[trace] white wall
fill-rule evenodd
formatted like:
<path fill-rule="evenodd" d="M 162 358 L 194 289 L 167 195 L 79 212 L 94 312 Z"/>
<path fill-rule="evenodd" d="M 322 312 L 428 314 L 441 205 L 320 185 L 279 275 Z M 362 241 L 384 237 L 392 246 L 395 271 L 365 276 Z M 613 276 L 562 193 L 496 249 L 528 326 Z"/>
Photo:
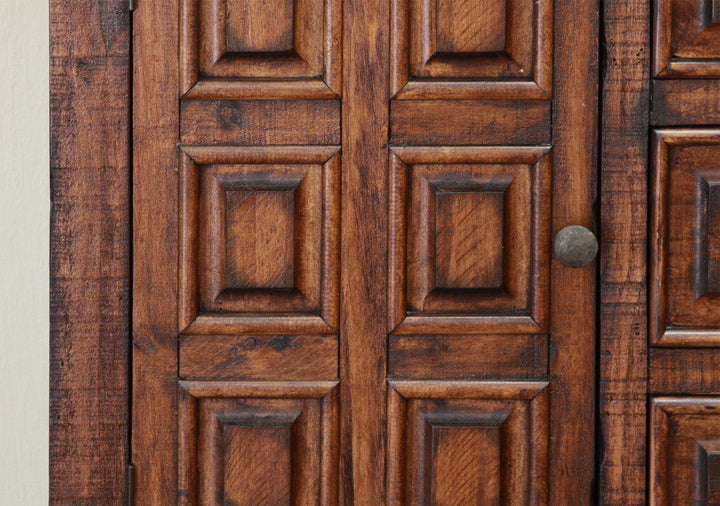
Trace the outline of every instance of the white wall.
<path fill-rule="evenodd" d="M 48 47 L 48 0 L 0 0 L 0 152 L 0 505 L 40 505 L 48 503 L 48 417 L 49 269 L 48 264 L 49 234 Z"/>

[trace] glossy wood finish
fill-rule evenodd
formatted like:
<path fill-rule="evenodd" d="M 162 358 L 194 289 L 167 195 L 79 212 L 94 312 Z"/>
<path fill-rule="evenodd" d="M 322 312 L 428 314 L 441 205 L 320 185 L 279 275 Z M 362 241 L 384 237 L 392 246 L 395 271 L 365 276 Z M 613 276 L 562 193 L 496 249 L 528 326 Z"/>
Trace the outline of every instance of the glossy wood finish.
<path fill-rule="evenodd" d="M 51 0 L 50 5 L 50 178 L 51 182 L 50 281 L 50 309 L 49 500 L 51 504 L 125 504 L 127 500 L 127 466 L 129 462 L 130 344 L 130 190 L 131 186 L 129 100 L 130 29 L 125 0 L 67 2 Z M 24 339 L 20 336 L 4 335 L 8 339 Z M 48 303 L 40 296 L 37 305 Z M 45 398 L 32 401 L 44 404 Z"/>

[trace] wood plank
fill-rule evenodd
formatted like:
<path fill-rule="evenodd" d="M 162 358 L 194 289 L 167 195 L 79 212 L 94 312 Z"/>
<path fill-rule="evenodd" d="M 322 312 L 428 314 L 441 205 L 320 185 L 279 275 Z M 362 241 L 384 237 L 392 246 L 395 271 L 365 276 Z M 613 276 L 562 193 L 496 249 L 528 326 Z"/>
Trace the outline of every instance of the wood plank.
<path fill-rule="evenodd" d="M 647 243 L 647 166 L 650 48 L 649 15 L 651 8 L 649 0 L 630 1 L 608 0 L 604 2 L 606 62 L 603 78 L 601 206 L 602 234 L 601 238 L 600 371 L 599 408 L 604 454 L 599 470 L 599 500 L 605 504 L 645 504 L 646 444 L 647 308 L 646 253 Z"/>
<path fill-rule="evenodd" d="M 134 500 L 136 504 L 174 504 L 178 502 L 178 444 L 176 415 L 178 403 L 177 385 L 178 287 L 178 176 L 179 152 L 177 145 L 179 110 L 177 94 L 179 73 L 177 59 L 167 56 L 176 53 L 178 36 L 178 2 L 174 0 L 159 0 L 151 2 L 138 2 L 133 18 L 133 229 L 134 241 L 133 276 L 133 355 L 132 460 L 134 468 Z"/>
<path fill-rule="evenodd" d="M 475 336 L 458 335 L 438 336 L 402 336 L 392 335 L 389 339 L 388 375 L 395 379 L 482 379 L 505 380 L 546 379 L 548 370 L 548 342 L 545 336 L 481 335 Z"/>
<path fill-rule="evenodd" d="M 652 126 L 692 126 L 715 125 L 720 124 L 720 80 L 701 80 L 693 79 L 677 80 L 654 80 L 652 85 L 653 91 L 653 98 L 651 120 Z"/>
<path fill-rule="evenodd" d="M 661 349 L 657 348 L 651 350 L 649 358 L 650 368 L 649 389 L 652 394 L 676 394 L 680 395 L 691 394 L 720 394 L 720 349 Z"/>
<path fill-rule="evenodd" d="M 551 351 L 550 372 L 552 389 L 551 402 L 550 485 L 549 504 L 582 504 L 590 502 L 594 475 L 595 437 L 595 274 L 594 263 L 582 270 L 564 267 L 554 258 L 551 271 Z M 552 223 L 553 237 L 563 228 L 570 225 L 581 225 L 593 229 L 593 209 L 596 193 L 598 94 L 598 35 L 599 13 L 597 2 L 578 2 L 574 0 L 555 0 L 555 11 L 555 33 L 555 80 L 553 110 L 553 198 Z"/>
<path fill-rule="evenodd" d="M 387 314 L 387 238 L 388 166 L 389 84 L 388 80 L 389 28 L 389 2 L 382 0 L 368 0 L 360 2 L 344 2 L 342 137 L 343 145 L 341 236 L 341 312 L 340 323 L 341 415 L 340 504 L 385 504 L 385 419 L 387 344 L 386 328 Z"/>
<path fill-rule="evenodd" d="M 256 100 L 240 101 L 220 100 L 214 101 L 184 100 L 181 106 L 181 139 L 184 144 L 254 144 L 258 145 L 273 144 L 306 145 L 340 144 L 340 102 L 335 100 L 306 101 L 298 100 Z"/>
<path fill-rule="evenodd" d="M 525 145 L 550 145 L 551 131 L 551 105 L 549 100 L 528 100 L 506 101 L 473 100 L 394 100 L 391 103 L 391 128 L 390 142 L 394 145 Z"/>
<path fill-rule="evenodd" d="M 293 380 L 336 379 L 338 375 L 338 336 L 294 336 L 290 335 L 272 336 L 201 336 L 193 335 L 182 337 L 180 343 L 180 376 L 185 379 L 248 380 Z"/>
<path fill-rule="evenodd" d="M 129 198 L 130 176 L 129 153 L 129 23 L 125 0 L 90 1 L 50 0 L 50 172 L 52 187 L 50 266 L 50 503 L 121 504 L 126 503 L 126 472 L 129 455 L 128 411 L 129 407 L 129 287 L 130 211 Z"/>

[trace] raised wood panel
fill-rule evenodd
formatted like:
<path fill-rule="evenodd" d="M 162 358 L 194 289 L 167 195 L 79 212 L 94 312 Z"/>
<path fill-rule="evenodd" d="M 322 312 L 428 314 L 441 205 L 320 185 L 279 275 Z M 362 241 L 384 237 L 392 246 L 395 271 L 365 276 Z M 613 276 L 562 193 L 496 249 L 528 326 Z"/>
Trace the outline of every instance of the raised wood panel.
<path fill-rule="evenodd" d="M 507 11 L 508 5 L 506 0 L 436 0 L 437 5 L 436 14 L 437 18 L 436 49 L 438 53 L 487 53 L 502 52 L 506 50 L 507 30 Z"/>
<path fill-rule="evenodd" d="M 545 379 L 548 374 L 548 340 L 546 336 L 475 335 L 471 336 L 456 335 L 410 336 L 390 335 L 388 343 L 388 376 L 397 379 L 477 379 L 520 380 Z"/>
<path fill-rule="evenodd" d="M 720 171 L 716 163 L 720 155 L 720 141 L 717 130 L 657 130 L 653 136 L 653 182 L 651 237 L 651 268 L 650 319 L 651 339 L 654 344 L 665 346 L 716 346 L 720 344 L 720 294 L 718 287 L 718 215 Z"/>
<path fill-rule="evenodd" d="M 391 101 L 390 143 L 396 145 L 418 145 L 422 146 L 437 145 L 455 146 L 460 145 L 502 145 L 506 144 L 529 145 L 545 145 L 551 143 L 551 101 L 535 100 L 491 101 L 487 100 L 455 100 L 455 90 L 449 88 L 444 91 L 444 101 L 430 100 L 413 100 Z"/>
<path fill-rule="evenodd" d="M 226 286 L 231 289 L 256 288 L 268 288 L 291 289 L 294 285 L 295 213 L 294 208 L 297 186 L 287 190 L 276 188 L 271 191 L 261 191 L 251 183 L 241 190 L 225 189 L 225 264 Z"/>
<path fill-rule="evenodd" d="M 264 52 L 283 53 L 290 53 L 294 51 L 295 30 L 294 25 L 294 0 L 226 0 L 225 27 L 225 46 L 228 53 L 260 53 Z"/>
<path fill-rule="evenodd" d="M 649 380 L 648 391 L 655 394 L 680 395 L 707 394 L 720 394 L 720 349 L 671 349 L 655 348 L 650 351 L 649 360 Z"/>
<path fill-rule="evenodd" d="M 716 504 L 720 503 L 719 486 L 720 476 L 720 400 L 716 397 L 659 397 L 651 400 L 650 469 L 650 503 L 654 505 L 675 505 Z"/>
<path fill-rule="evenodd" d="M 315 315 L 318 321 L 332 327 L 337 327 L 338 297 L 339 159 L 336 148 L 247 148 L 183 146 L 181 177 L 181 216 L 180 329 L 188 333 L 204 333 L 199 315 L 222 319 L 227 315 L 238 317 L 244 315 Z M 256 331 L 263 332 L 262 324 Z"/>
<path fill-rule="evenodd" d="M 653 82 L 653 97 L 651 123 L 655 126 L 712 126 L 720 124 L 720 80 L 700 79 L 680 79 L 664 80 L 658 79 Z"/>
<path fill-rule="evenodd" d="M 182 379 L 220 380 L 329 380 L 338 378 L 338 336 L 288 335 L 254 335 L 234 336 L 188 335 L 180 337 L 179 348 L 179 374 Z"/>
<path fill-rule="evenodd" d="M 334 98 L 339 94 L 340 82 L 341 13 L 339 0 L 275 0 L 271 2 L 254 0 L 183 0 L 181 16 L 181 94 L 188 98 L 217 98 L 218 93 L 230 98 L 240 98 L 250 94 L 257 98 L 275 98 L 286 94 L 316 98 Z M 288 83 L 277 83 L 293 79 L 288 91 Z"/>
<path fill-rule="evenodd" d="M 444 98 L 442 81 L 453 81 L 459 95 L 466 98 L 549 98 L 552 94 L 552 2 L 547 0 L 398 0 L 392 3 L 392 32 L 391 37 L 392 91 L 397 99 L 424 98 Z"/>
<path fill-rule="evenodd" d="M 340 102 L 334 101 L 283 100 L 183 100 L 180 105 L 181 111 L 180 138 L 182 142 L 187 144 L 286 145 L 337 145 L 341 142 L 340 121 Z M 297 124 L 303 124 L 302 130 L 297 128 Z"/>
<path fill-rule="evenodd" d="M 550 157 L 547 148 L 394 148 L 391 163 L 390 242 L 391 246 L 390 329 L 406 334 L 406 322 L 422 323 L 430 327 L 419 333 L 447 333 L 440 327 L 433 327 L 434 318 L 445 317 L 458 323 L 462 333 L 484 333 L 484 324 L 498 324 L 494 317 L 503 316 L 509 318 L 501 332 L 525 333 L 524 327 L 531 322 L 536 329 L 530 333 L 541 332 L 546 325 L 548 268 Z"/>
<path fill-rule="evenodd" d="M 338 426 L 338 397 L 334 382 L 274 383 L 180 382 L 180 419 L 179 504 L 252 504 L 273 506 L 279 504 L 337 504 Z"/>
<path fill-rule="evenodd" d="M 654 0 L 655 21 L 653 70 L 656 77 L 681 77 L 686 78 L 709 77 L 720 77 L 720 24 L 716 0 Z"/>
<path fill-rule="evenodd" d="M 509 382 L 428 382 L 392 381 L 388 393 L 388 504 L 543 504 L 547 503 L 548 483 L 547 453 L 549 437 L 548 391 L 544 382 L 513 383 Z"/>

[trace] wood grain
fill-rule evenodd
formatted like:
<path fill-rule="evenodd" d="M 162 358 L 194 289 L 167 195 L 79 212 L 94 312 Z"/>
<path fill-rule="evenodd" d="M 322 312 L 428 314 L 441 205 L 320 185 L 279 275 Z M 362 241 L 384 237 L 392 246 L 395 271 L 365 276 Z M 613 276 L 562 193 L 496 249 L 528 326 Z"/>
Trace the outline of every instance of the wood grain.
<path fill-rule="evenodd" d="M 507 5 L 505 0 L 442 0 L 437 2 L 437 52 L 442 53 L 477 53 L 500 52 L 505 50 L 507 33 L 506 28 L 506 15 Z"/>
<path fill-rule="evenodd" d="M 340 143 L 340 103 L 336 101 L 224 101 L 209 101 L 188 100 L 181 103 L 181 142 L 189 144 L 219 144 L 218 139 L 222 139 L 223 144 L 266 144 L 299 145 L 330 144 L 336 145 Z M 297 128 L 300 123 L 304 128 Z"/>
<path fill-rule="evenodd" d="M 547 338 L 543 336 L 506 336 L 481 335 L 471 336 L 462 335 L 442 336 L 395 336 L 389 336 L 388 367 L 388 376 L 397 379 L 496 379 L 518 380 L 543 379 L 547 377 L 548 357 L 548 347 Z"/>
<path fill-rule="evenodd" d="M 594 472 L 595 436 L 594 418 L 595 408 L 595 269 L 593 264 L 581 270 L 568 268 L 553 260 L 550 283 L 552 287 L 550 324 L 551 347 L 550 375 L 553 392 L 550 409 L 552 416 L 551 424 L 550 465 L 551 473 L 549 504 L 584 504 L 591 501 Z M 556 22 L 563 28 L 555 30 L 555 80 L 553 110 L 553 188 L 552 236 L 567 225 L 582 225 L 593 230 L 593 208 L 597 194 L 597 188 L 598 44 L 599 11 L 597 2 L 578 2 L 574 0 L 556 0 L 555 5 Z"/>
<path fill-rule="evenodd" d="M 367 0 L 360 2 L 344 2 L 342 136 L 343 151 L 341 233 L 341 263 L 342 281 L 340 293 L 341 307 L 340 317 L 341 423 L 340 504 L 385 504 L 385 411 L 387 356 L 386 316 L 387 312 L 387 212 L 388 190 L 387 186 L 389 117 L 388 103 L 389 3 L 384 0 Z"/>
<path fill-rule="evenodd" d="M 440 107 L 438 101 L 420 100 L 393 100 L 391 106 L 390 142 L 395 145 L 489 145 L 498 144 L 545 145 L 550 143 L 551 129 L 551 104 L 547 101 L 495 101 L 443 100 Z M 443 99 L 453 98 L 448 94 L 444 94 Z"/>
<path fill-rule="evenodd" d="M 160 0 L 152 2 L 139 2 L 133 16 L 133 253 L 133 359 L 132 460 L 134 467 L 133 500 L 138 504 L 172 504 L 178 502 L 178 432 L 176 423 L 157 423 L 159 413 L 164 420 L 173 419 L 178 410 L 177 377 L 178 298 L 179 206 L 178 136 L 180 112 L 177 97 L 179 69 L 177 59 L 167 57 L 169 49 L 177 46 L 179 5 L 175 0 Z"/>
<path fill-rule="evenodd" d="M 649 359 L 649 368 L 648 389 L 650 393 L 668 395 L 720 394 L 720 349 L 662 349 L 656 348 L 650 350 Z"/>
<path fill-rule="evenodd" d="M 338 375 L 338 336 L 307 336 L 276 335 L 268 336 L 257 335 L 255 336 L 185 336 L 181 339 L 179 349 L 179 362 L 180 376 L 185 379 L 246 380 L 295 380 L 336 379 Z"/>
<path fill-rule="evenodd" d="M 50 171 L 52 199 L 50 244 L 50 407 L 49 500 L 51 504 L 124 504 L 127 500 L 127 467 L 129 460 L 129 312 L 130 240 L 129 81 L 129 21 L 125 0 L 110 0 L 103 2 L 50 0 Z"/>
<path fill-rule="evenodd" d="M 602 80 L 601 229 L 600 283 L 599 406 L 599 426 L 603 450 L 599 470 L 599 500 L 606 504 L 642 505 L 646 503 L 645 477 L 646 473 L 647 311 L 647 215 L 648 145 L 647 128 L 649 103 L 650 41 L 650 0 L 634 1 L 610 0 L 604 2 L 605 59 Z"/>
<path fill-rule="evenodd" d="M 651 122 L 652 126 L 695 126 L 716 125 L 720 124 L 720 80 L 696 79 L 690 79 L 684 80 L 674 79 L 672 80 L 653 80 L 652 85 L 652 101 Z"/>

